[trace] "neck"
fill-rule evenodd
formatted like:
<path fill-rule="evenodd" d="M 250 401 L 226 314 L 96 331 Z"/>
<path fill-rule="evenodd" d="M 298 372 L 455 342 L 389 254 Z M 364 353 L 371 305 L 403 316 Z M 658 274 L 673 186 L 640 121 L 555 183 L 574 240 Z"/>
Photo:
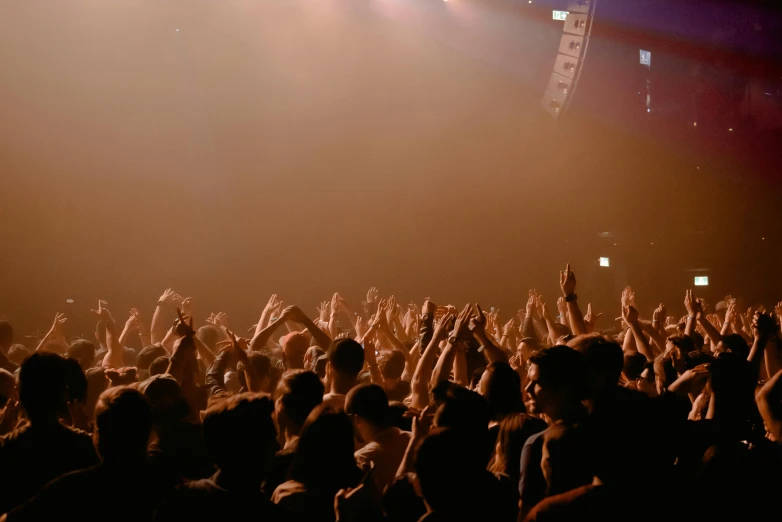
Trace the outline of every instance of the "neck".
<path fill-rule="evenodd" d="M 576 420 L 582 416 L 583 405 L 580 403 L 569 403 L 551 408 L 551 412 L 547 413 L 547 415 L 551 420 L 552 423 L 561 422 L 568 422 Z"/>
<path fill-rule="evenodd" d="M 335 375 L 332 381 L 330 391 L 333 394 L 346 394 L 355 386 L 356 382 L 356 378 L 349 378 Z"/>

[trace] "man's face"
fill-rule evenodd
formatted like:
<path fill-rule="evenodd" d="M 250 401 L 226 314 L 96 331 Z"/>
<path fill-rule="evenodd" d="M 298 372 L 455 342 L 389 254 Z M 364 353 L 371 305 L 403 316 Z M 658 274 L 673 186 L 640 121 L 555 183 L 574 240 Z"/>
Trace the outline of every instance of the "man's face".
<path fill-rule="evenodd" d="M 539 367 L 535 364 L 531 364 L 527 376 L 528 382 L 525 389 L 530 400 L 530 407 L 531 413 L 537 414 L 546 413 L 546 409 L 551 404 L 552 394 L 552 390 L 542 381 Z"/>

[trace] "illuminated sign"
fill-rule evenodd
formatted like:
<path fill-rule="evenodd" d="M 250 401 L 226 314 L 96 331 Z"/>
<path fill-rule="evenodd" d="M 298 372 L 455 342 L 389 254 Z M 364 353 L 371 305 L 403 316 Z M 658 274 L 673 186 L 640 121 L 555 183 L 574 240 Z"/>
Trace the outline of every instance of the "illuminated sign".
<path fill-rule="evenodd" d="M 609 267 L 610 265 L 610 261 L 608 257 L 600 257 L 599 260 L 599 266 L 604 267 Z"/>
<path fill-rule="evenodd" d="M 651 64 L 651 53 L 652 52 L 641 49 L 640 52 L 640 64 L 643 65 L 650 66 Z"/>
<path fill-rule="evenodd" d="M 694 279 L 694 285 L 697 286 L 707 286 L 709 285 L 708 276 L 696 276 Z"/>
<path fill-rule="evenodd" d="M 553 10 L 553 15 L 552 13 L 553 20 L 566 21 L 568 13 L 570 12 L 566 11 Z"/>

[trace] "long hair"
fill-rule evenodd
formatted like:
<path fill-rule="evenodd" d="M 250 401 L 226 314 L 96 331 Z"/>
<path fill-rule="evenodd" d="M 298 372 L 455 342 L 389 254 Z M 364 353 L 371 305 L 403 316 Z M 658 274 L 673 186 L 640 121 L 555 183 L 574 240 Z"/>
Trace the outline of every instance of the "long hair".
<path fill-rule="evenodd" d="M 507 416 L 499 424 L 499 432 L 497 438 L 497 443 L 493 457 L 489 465 L 488 470 L 495 474 L 504 474 L 508 476 L 512 483 L 518 483 L 520 473 L 519 464 L 523 447 L 529 435 L 528 430 L 523 429 L 527 419 L 526 415 L 520 414 Z"/>

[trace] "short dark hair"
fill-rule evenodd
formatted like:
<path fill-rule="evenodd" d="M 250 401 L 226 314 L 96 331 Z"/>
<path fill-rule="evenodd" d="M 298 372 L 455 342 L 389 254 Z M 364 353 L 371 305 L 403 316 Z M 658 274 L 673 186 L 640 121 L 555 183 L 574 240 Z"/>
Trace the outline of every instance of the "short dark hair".
<path fill-rule="evenodd" d="M 155 358 L 149 366 L 149 376 L 152 376 L 165 373 L 167 372 L 170 362 L 170 356 L 166 355 Z"/>
<path fill-rule="evenodd" d="M 0 320 L 0 347 L 9 346 L 13 343 L 13 336 L 14 332 L 13 325 L 9 321 L 5 320 Z"/>
<path fill-rule="evenodd" d="M 64 406 L 67 399 L 68 377 L 65 359 L 57 354 L 49 352 L 37 352 L 28 357 L 21 366 L 18 379 L 19 399 L 21 404 L 31 419 L 50 416 L 56 416 L 59 410 Z"/>
<path fill-rule="evenodd" d="M 245 469 L 264 476 L 276 449 L 276 430 L 272 417 L 275 405 L 268 395 L 256 393 L 242 393 L 222 399 L 207 409 L 203 421 L 203 431 L 205 444 L 208 452 L 217 466 L 222 469 Z"/>
<path fill-rule="evenodd" d="M 678 347 L 682 353 L 685 357 L 692 351 L 695 349 L 695 345 L 693 339 L 687 335 L 679 334 L 675 334 L 668 337 L 667 341 L 671 342 L 674 346 Z"/>
<path fill-rule="evenodd" d="M 336 340 L 330 344 L 328 351 L 328 361 L 334 371 L 348 376 L 357 377 L 364 365 L 364 348 L 357 342 L 349 338 Z"/>
<path fill-rule="evenodd" d="M 394 349 L 395 350 L 381 352 L 378 356 L 377 359 L 378 366 L 383 377 L 387 379 L 400 379 L 405 369 L 406 360 L 404 355 L 399 349 Z"/>
<path fill-rule="evenodd" d="M 346 396 L 345 405 L 345 410 L 348 414 L 355 415 L 364 419 L 379 428 L 385 428 L 389 426 L 389 408 L 388 399 L 386 394 L 382 387 L 376 384 L 361 384 L 351 389 Z"/>
<path fill-rule="evenodd" d="M 475 434 L 482 435 L 488 430 L 488 426 L 491 419 L 491 410 L 487 401 L 478 393 L 455 384 L 447 390 L 445 399 L 438 409 L 435 415 L 435 422 L 438 427 L 445 427 L 468 431 Z"/>
<path fill-rule="evenodd" d="M 576 350 L 564 345 L 556 345 L 549 348 L 534 352 L 530 358 L 530 363 L 536 365 L 540 372 L 540 379 L 556 390 L 566 390 L 572 394 L 574 398 L 581 400 L 586 396 L 587 386 L 587 364 L 585 356 Z"/>
<path fill-rule="evenodd" d="M 742 336 L 738 334 L 730 334 L 722 337 L 722 343 L 726 350 L 733 352 L 746 359 L 749 355 L 750 349 L 748 344 Z"/>
<path fill-rule="evenodd" d="M 275 390 L 275 399 L 280 401 L 287 417 L 297 426 L 301 428 L 312 410 L 322 403 L 322 399 L 325 391 L 323 383 L 317 375 L 312 372 L 303 370 L 291 370 L 284 373 Z"/>
<path fill-rule="evenodd" d="M 154 361 L 160 357 L 164 357 L 168 356 L 168 352 L 160 344 L 153 344 L 143 348 L 137 355 L 136 362 L 136 366 L 141 370 L 148 370 Z"/>
<path fill-rule="evenodd" d="M 119 386 L 107 389 L 99 397 L 95 412 L 95 439 L 98 452 L 104 460 L 122 460 L 145 455 L 150 433 L 152 428 L 151 412 L 149 404 L 142 394 L 137 390 L 128 386 Z"/>
<path fill-rule="evenodd" d="M 637 352 L 623 356 L 623 371 L 628 380 L 635 380 L 640 376 L 644 369 L 647 361 L 645 356 L 642 354 Z"/>
<path fill-rule="evenodd" d="M 68 356 L 78 361 L 83 369 L 87 369 L 93 366 L 93 364 L 95 357 L 95 346 L 91 341 L 84 339 L 77 339 L 70 344 L 67 351 Z"/>
<path fill-rule="evenodd" d="M 488 375 L 488 380 L 483 395 L 491 408 L 494 420 L 500 420 L 506 416 L 515 413 L 525 413 L 525 408 L 521 388 L 521 379 L 518 373 L 511 368 L 509 364 L 503 361 L 494 361 L 487 366 L 485 371 Z"/>

